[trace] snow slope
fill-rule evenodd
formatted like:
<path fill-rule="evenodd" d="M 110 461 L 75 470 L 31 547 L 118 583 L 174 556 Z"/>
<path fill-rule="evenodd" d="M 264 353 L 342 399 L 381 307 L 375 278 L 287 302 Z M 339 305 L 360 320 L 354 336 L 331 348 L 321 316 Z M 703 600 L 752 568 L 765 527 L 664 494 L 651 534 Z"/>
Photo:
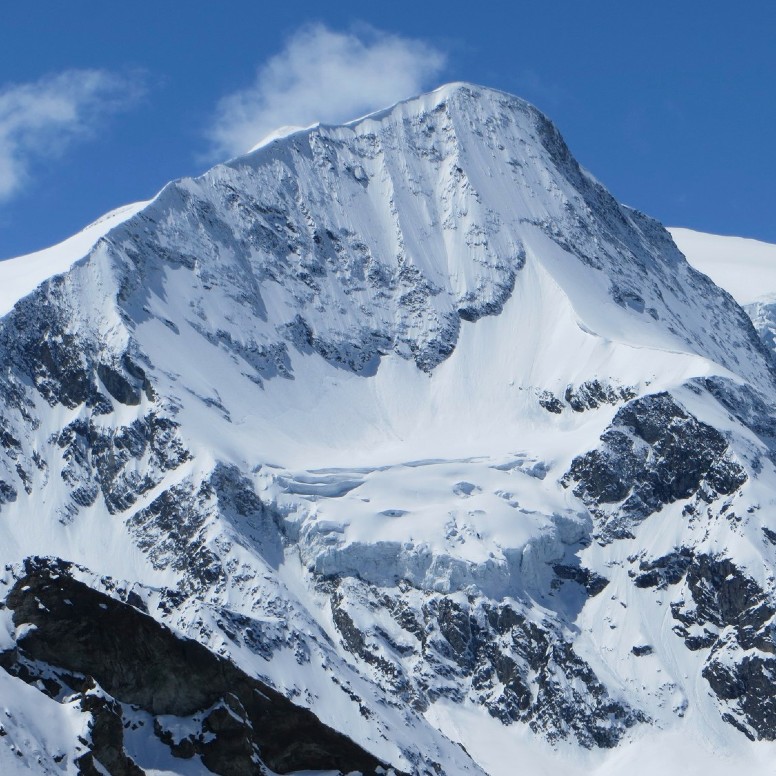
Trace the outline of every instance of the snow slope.
<path fill-rule="evenodd" d="M 669 231 L 677 245 L 694 267 L 710 277 L 718 285 L 731 293 L 738 303 L 744 306 L 757 302 L 773 301 L 776 296 L 776 246 L 771 244 L 747 238 L 724 236 L 703 233 L 683 228 L 670 228 Z"/>
<path fill-rule="evenodd" d="M 0 768 L 4 774 L 17 774 L 43 776 L 66 774 L 74 776 L 79 772 L 74 759 L 86 750 L 85 745 L 79 741 L 79 737 L 88 736 L 87 721 L 73 703 L 60 703 L 45 696 L 38 690 L 0 670 L 0 725 L 3 732 L 0 747 Z"/>
<path fill-rule="evenodd" d="M 763 342 L 771 352 L 776 352 L 776 246 L 751 239 L 704 234 L 685 229 L 674 228 L 669 230 L 678 246 L 685 254 L 692 265 L 709 276 L 719 285 L 731 293 L 747 312 Z"/>

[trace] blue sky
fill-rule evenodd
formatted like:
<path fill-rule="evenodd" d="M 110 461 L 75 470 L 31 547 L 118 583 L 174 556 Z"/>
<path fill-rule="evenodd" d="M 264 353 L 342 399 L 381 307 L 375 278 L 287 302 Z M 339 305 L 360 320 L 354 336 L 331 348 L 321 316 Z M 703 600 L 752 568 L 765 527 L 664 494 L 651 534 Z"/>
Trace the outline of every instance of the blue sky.
<path fill-rule="evenodd" d="M 776 123 L 776 3 L 760 0 L 734 4 L 712 1 L 625 3 L 620 0 L 557 0 L 553 3 L 398 1 L 383 4 L 300 2 L 137 0 L 129 5 L 90 0 L 41 0 L 4 6 L 0 38 L 0 258 L 20 254 L 57 242 L 114 207 L 151 196 L 168 180 L 194 173 L 258 140 L 269 125 L 345 120 L 404 96 L 452 80 L 467 80 L 506 90 L 531 100 L 556 122 L 577 158 L 621 199 L 668 224 L 776 241 L 776 153 L 773 140 Z"/>

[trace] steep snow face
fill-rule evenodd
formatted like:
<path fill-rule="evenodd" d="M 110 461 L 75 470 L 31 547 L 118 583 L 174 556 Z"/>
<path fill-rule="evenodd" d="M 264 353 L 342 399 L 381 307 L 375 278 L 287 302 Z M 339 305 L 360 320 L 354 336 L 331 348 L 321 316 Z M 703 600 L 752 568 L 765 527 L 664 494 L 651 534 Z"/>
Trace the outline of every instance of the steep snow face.
<path fill-rule="evenodd" d="M 677 245 L 692 266 L 710 277 L 715 283 L 729 292 L 741 306 L 746 306 L 758 302 L 772 302 L 776 296 L 776 245 L 746 238 L 709 234 L 682 228 L 670 228 L 669 232 Z"/>
<path fill-rule="evenodd" d="M 384 762 L 410 774 L 512 773 L 513 757 L 497 758 L 473 739 L 498 732 L 544 758 L 547 740 L 557 747 L 546 772 L 566 772 L 569 752 L 584 750 L 590 773 L 639 760 L 650 730 L 700 739 L 711 728 L 720 749 L 757 763 L 742 737 L 773 741 L 774 599 L 776 415 L 771 357 L 737 302 L 689 265 L 659 223 L 620 205 L 577 164 L 552 124 L 529 104 L 500 92 L 456 83 L 346 125 L 282 132 L 244 157 L 168 186 L 150 203 L 103 235 L 83 258 L 17 302 L 0 323 L 2 447 L 0 458 L 0 555 L 18 584 L 28 555 L 54 555 L 79 564 L 81 581 L 146 612 L 307 707 Z M 9 628 L 4 651 L 16 644 L 24 673 L 26 637 Z"/>
<path fill-rule="evenodd" d="M 666 379 L 668 383 L 722 368 L 760 385 L 771 385 L 770 371 L 741 311 L 684 262 L 661 226 L 623 208 L 579 170 L 553 125 L 526 103 L 498 92 L 456 84 L 341 128 L 316 127 L 277 141 L 197 179 L 170 184 L 141 214 L 115 230 L 74 284 L 75 295 L 96 277 L 94 265 L 105 263 L 121 288 L 120 315 L 150 361 L 239 423 L 244 440 L 264 439 L 276 462 L 328 465 L 362 459 L 364 449 L 396 461 L 405 438 L 434 457 L 451 444 L 446 430 L 455 424 L 465 455 L 475 452 L 477 435 L 490 451 L 498 438 L 507 450 L 538 389 L 556 393 L 594 378 L 640 385 Z M 85 325 L 100 333 L 112 324 L 99 319 Z M 731 320 L 723 341 L 716 321 Z M 264 387 L 261 402 L 253 402 L 256 384 Z"/>
<path fill-rule="evenodd" d="M 75 776 L 79 771 L 76 759 L 87 751 L 88 718 L 83 715 L 75 702 L 58 703 L 18 678 L 11 676 L 4 671 L 0 671 L 0 712 L 2 716 L 2 740 L 0 744 L 0 767 L 5 774 L 39 774 L 47 776 L 64 774 Z"/>
<path fill-rule="evenodd" d="M 194 180 L 169 186 L 139 220 L 127 225 L 127 256 L 142 255 L 141 274 L 164 286 L 164 314 L 182 307 L 187 318 L 173 322 L 199 331 L 228 349 L 254 352 L 253 370 L 269 376 L 290 368 L 285 362 L 293 351 L 314 350 L 332 364 L 360 374 L 371 374 L 382 357 L 394 353 L 429 373 L 453 352 L 465 324 L 500 312 L 515 290 L 525 286 L 536 305 L 523 313 L 534 332 L 520 332 L 524 341 L 541 335 L 546 311 L 565 301 L 571 329 L 581 328 L 608 342 L 701 355 L 735 372 L 762 364 L 750 351 L 757 346 L 741 333 L 739 365 L 730 359 L 730 341 L 721 345 L 714 321 L 721 316 L 741 320 L 740 312 L 683 262 L 663 230 L 649 219 L 619 207 L 603 189 L 581 173 L 554 127 L 528 104 L 500 93 L 459 85 L 446 88 L 342 128 L 319 127 L 292 135 Z M 585 367 L 575 358 L 563 379 Z M 153 315 L 153 284 L 147 293 Z M 174 282 L 164 283 L 180 267 Z"/>
<path fill-rule="evenodd" d="M 695 268 L 706 274 L 720 286 L 726 290 L 744 307 L 765 345 L 772 353 L 776 351 L 776 245 L 750 239 L 707 234 L 673 227 L 670 231 L 677 245 Z"/>

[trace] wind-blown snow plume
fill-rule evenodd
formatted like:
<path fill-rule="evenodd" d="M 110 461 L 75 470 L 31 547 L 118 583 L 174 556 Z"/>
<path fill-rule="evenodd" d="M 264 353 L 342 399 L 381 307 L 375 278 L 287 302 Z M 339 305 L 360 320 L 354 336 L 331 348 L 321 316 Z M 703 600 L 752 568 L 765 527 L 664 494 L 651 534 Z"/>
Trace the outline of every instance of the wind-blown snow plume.
<path fill-rule="evenodd" d="M 246 152 L 265 135 L 280 126 L 293 125 L 306 126 L 315 122 L 339 122 L 395 102 L 409 94 L 417 93 L 438 75 L 445 62 L 444 54 L 426 42 L 368 29 L 359 34 L 336 32 L 321 25 L 306 26 L 291 37 L 284 49 L 259 68 L 253 85 L 223 98 L 218 105 L 215 120 L 209 134 L 213 145 L 212 158 L 217 159 Z"/>
<path fill-rule="evenodd" d="M 61 154 L 73 141 L 91 134 L 98 123 L 108 115 L 131 105 L 143 92 L 141 79 L 113 74 L 105 70 L 70 70 L 54 75 L 47 75 L 35 82 L 7 86 L 0 90 L 0 203 L 16 195 L 29 177 L 31 165 L 36 161 Z"/>

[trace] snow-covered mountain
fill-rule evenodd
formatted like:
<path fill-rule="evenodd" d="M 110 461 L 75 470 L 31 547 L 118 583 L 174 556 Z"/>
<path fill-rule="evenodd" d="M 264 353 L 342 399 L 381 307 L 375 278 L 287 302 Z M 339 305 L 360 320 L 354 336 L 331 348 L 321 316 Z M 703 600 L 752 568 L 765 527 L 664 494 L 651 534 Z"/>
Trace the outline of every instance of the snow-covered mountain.
<path fill-rule="evenodd" d="M 775 753 L 776 393 L 771 342 L 730 295 L 690 265 L 660 223 L 619 204 L 576 162 L 554 126 L 532 106 L 503 92 L 454 83 L 349 124 L 280 133 L 243 157 L 165 187 L 152 201 L 125 209 L 38 257 L 27 278 L 15 282 L 28 259 L 0 265 L 5 315 L 1 320 L 0 591 L 0 691 L 7 710 L 0 732 L 0 766 L 9 773 L 308 773 L 514 774 L 518 761 L 531 773 L 564 774 L 687 769 L 687 757 L 707 775 L 735 765 L 765 774 Z"/>

